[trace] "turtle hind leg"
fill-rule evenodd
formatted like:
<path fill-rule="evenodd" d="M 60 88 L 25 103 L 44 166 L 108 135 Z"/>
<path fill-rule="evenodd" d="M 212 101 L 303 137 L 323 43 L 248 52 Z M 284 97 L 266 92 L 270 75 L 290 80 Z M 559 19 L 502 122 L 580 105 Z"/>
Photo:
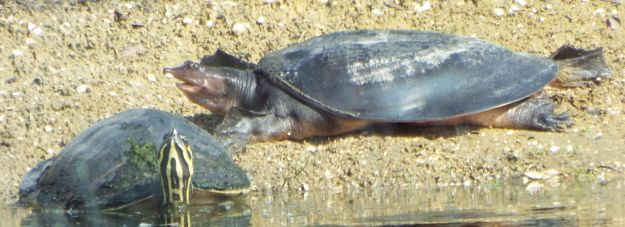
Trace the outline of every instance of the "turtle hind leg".
<path fill-rule="evenodd" d="M 559 72 L 555 80 L 549 85 L 555 87 L 585 87 L 597 84 L 603 79 L 610 78 L 611 72 L 605 61 L 602 48 L 598 48 L 591 50 L 587 50 L 573 47 L 569 45 L 563 45 L 550 56 L 556 61 L 560 68 Z"/>
<path fill-rule="evenodd" d="M 554 108 L 554 104 L 551 99 L 544 97 L 532 97 L 525 100 L 481 113 L 467 116 L 464 117 L 464 121 L 475 125 L 486 126 L 501 128 L 514 128 L 529 129 L 545 131 L 559 131 L 572 125 L 572 121 L 567 113 L 555 113 Z"/>

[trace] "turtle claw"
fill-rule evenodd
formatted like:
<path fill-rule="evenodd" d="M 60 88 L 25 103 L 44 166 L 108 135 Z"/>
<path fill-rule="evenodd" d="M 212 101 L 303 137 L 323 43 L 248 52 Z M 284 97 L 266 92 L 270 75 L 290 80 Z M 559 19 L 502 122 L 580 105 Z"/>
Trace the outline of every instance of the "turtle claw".
<path fill-rule="evenodd" d="M 506 113 L 507 117 L 511 122 L 512 126 L 519 128 L 523 128 L 547 131 L 560 131 L 565 128 L 570 127 L 573 123 L 568 113 L 564 112 L 559 114 L 554 112 L 554 104 L 552 100 L 548 98 L 530 98 L 520 103 Z"/>
<path fill-rule="evenodd" d="M 566 112 L 561 113 L 557 114 L 554 111 L 554 104 L 552 100 L 547 98 L 533 98 L 526 101 L 527 109 L 529 112 L 531 121 L 527 123 L 529 123 L 528 128 L 546 131 L 561 131 L 565 128 L 571 126 L 573 123 L 568 113 Z"/>
<path fill-rule="evenodd" d="M 230 153 L 236 153 L 244 151 L 246 145 L 251 139 L 251 134 L 249 133 L 241 132 L 237 130 L 232 127 L 228 127 L 222 123 L 216 128 L 214 136 L 217 138 Z"/>
<path fill-rule="evenodd" d="M 233 154 L 237 153 L 242 152 L 244 151 L 247 144 L 250 140 L 250 136 L 244 135 L 228 134 L 224 134 L 220 133 L 215 135 L 218 140 L 222 142 L 222 144 L 229 152 Z"/>
<path fill-rule="evenodd" d="M 533 122 L 537 129 L 547 131 L 561 131 L 566 128 L 572 126 L 573 122 L 570 118 L 569 113 L 565 112 L 558 114 L 552 113 L 541 113 L 535 118 L 536 122 Z"/>

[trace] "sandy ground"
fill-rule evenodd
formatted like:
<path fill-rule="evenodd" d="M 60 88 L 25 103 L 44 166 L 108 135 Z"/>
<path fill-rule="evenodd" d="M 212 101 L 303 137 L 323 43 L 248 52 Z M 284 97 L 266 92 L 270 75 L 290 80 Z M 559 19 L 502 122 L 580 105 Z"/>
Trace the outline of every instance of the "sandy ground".
<path fill-rule="evenodd" d="M 314 36 L 340 30 L 381 28 L 430 30 L 477 37 L 520 51 L 546 56 L 565 43 L 590 48 L 603 46 L 614 77 L 589 90 L 580 88 L 548 92 L 559 103 L 559 111 L 568 111 L 576 124 L 560 133 L 466 127 L 444 128 L 399 127 L 367 130 L 337 137 L 252 144 L 233 158 L 251 175 L 254 190 L 265 191 L 394 187 L 405 186 L 495 183 L 507 179 L 516 180 L 529 171 L 555 170 L 568 178 L 603 183 L 622 176 L 625 169 L 624 86 L 625 66 L 623 26 L 614 17 L 611 24 L 605 23 L 611 16 L 623 18 L 625 13 L 621 1 L 539 1 L 535 0 L 499 1 L 336 1 L 332 0 L 306 1 L 267 0 L 241 1 L 182 1 L 178 3 L 143 1 L 92 1 L 69 3 L 24 0 L 20 1 L 0 1 L 0 185 L 0 200 L 7 204 L 17 200 L 17 188 L 24 173 L 40 161 L 54 156 L 79 132 L 98 120 L 132 107 L 153 107 L 187 116 L 208 112 L 188 101 L 175 87 L 175 79 L 162 76 L 161 67 L 179 64 L 188 59 L 195 60 L 220 48 L 256 63 L 265 53 Z"/>

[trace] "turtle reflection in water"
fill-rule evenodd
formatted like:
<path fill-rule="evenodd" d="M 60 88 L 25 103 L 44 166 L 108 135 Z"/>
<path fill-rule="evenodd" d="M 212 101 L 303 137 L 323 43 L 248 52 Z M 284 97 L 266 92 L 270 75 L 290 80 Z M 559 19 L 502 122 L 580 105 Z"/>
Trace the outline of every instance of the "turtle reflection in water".
<path fill-rule="evenodd" d="M 446 125 L 469 124 L 481 126 L 535 129 L 540 130 L 557 130 L 571 124 L 567 113 L 555 114 L 553 100 L 536 95 L 546 86 L 572 87 L 592 84 L 611 75 L 600 48 L 588 51 L 564 45 L 549 58 L 513 52 L 500 46 L 473 38 L 430 32 L 398 30 L 363 30 L 331 33 L 267 54 L 256 64 L 246 62 L 219 50 L 213 55 L 205 56 L 199 64 L 188 61 L 179 67 L 164 68 L 164 72 L 173 74 L 181 82 L 177 87 L 192 101 L 218 114 L 225 114 L 225 119 L 216 129 L 217 135 L 235 139 L 301 139 L 312 136 L 336 135 L 383 123 L 414 123 L 426 125 Z M 564 70 L 566 75 L 555 75 Z"/>
<path fill-rule="evenodd" d="M 40 163 L 25 176 L 19 192 L 21 202 L 44 209 L 89 210 L 141 210 L 158 208 L 164 206 L 183 207 L 190 203 L 191 190 L 193 188 L 193 203 L 216 203 L 246 193 L 250 183 L 246 175 L 233 161 L 223 147 L 203 130 L 181 117 L 165 112 L 149 109 L 133 109 L 101 121 L 88 128 L 74 139 L 56 156 Z M 156 152 L 155 145 L 162 144 Z"/>

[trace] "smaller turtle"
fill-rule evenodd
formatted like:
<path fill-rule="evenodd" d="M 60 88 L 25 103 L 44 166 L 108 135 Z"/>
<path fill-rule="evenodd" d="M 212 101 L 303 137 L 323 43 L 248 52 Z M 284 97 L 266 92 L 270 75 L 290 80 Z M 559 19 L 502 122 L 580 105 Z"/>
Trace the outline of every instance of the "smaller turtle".
<path fill-rule="evenodd" d="M 546 130 L 559 130 L 570 123 L 568 115 L 555 113 L 553 102 L 547 98 L 537 98 L 537 94 L 546 86 L 579 86 L 592 84 L 610 76 L 610 71 L 605 62 L 601 49 L 585 50 L 564 46 L 549 58 L 514 52 L 494 44 L 473 38 L 433 32 L 398 30 L 359 30 L 333 33 L 316 37 L 301 43 L 267 54 L 256 64 L 246 62 L 219 50 L 213 55 L 204 57 L 200 64 L 189 61 L 178 67 L 164 68 L 164 72 L 170 73 L 182 82 L 177 86 L 190 100 L 216 113 L 226 115 L 223 122 L 215 130 L 219 136 L 260 139 L 301 139 L 313 136 L 337 135 L 377 124 L 408 123 L 427 125 L 447 125 L 468 124 L 484 126 Z M 556 77 L 559 71 L 566 73 Z"/>
<path fill-rule="evenodd" d="M 168 113 L 151 109 L 132 109 L 100 121 L 78 135 L 56 156 L 40 163 L 25 175 L 19 191 L 20 201 L 38 208 L 51 209 L 83 210 L 88 209 L 107 210 L 130 209 L 152 209 L 160 207 L 184 207 L 190 203 L 193 194 L 193 203 L 209 203 L 222 201 L 247 192 L 250 184 L 248 177 L 232 160 L 228 152 L 215 140 L 203 130 L 181 117 Z M 160 145 L 160 149 L 156 149 L 155 145 Z"/>

